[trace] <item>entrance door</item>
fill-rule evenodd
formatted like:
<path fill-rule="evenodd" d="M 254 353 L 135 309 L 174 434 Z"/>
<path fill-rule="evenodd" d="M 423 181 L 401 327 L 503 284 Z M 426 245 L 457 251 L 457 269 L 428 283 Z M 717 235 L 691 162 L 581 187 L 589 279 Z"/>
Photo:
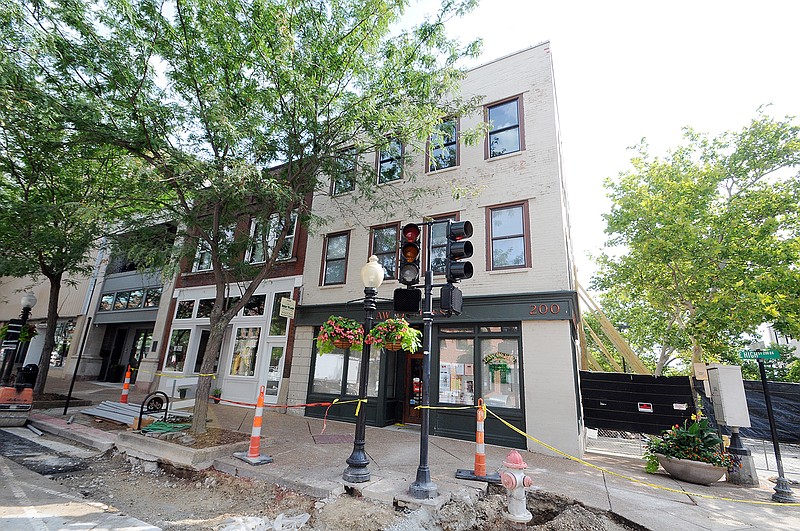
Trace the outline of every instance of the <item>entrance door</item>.
<path fill-rule="evenodd" d="M 137 329 L 134 336 L 133 344 L 131 349 L 128 363 L 129 363 L 132 369 L 138 369 L 141 361 L 147 354 L 149 352 L 152 340 L 153 329 Z M 134 370 L 131 375 L 131 379 L 130 383 L 135 383 L 138 375 L 138 371 Z"/>
<path fill-rule="evenodd" d="M 262 376 L 261 381 L 266 381 L 265 402 L 273 404 L 277 403 L 279 388 L 282 378 L 284 352 L 285 348 L 283 343 L 276 343 L 268 342 L 265 346 L 264 352 L 268 359 L 266 379 Z"/>
<path fill-rule="evenodd" d="M 422 404 L 422 396 L 423 356 L 422 352 L 411 354 L 407 354 L 407 359 L 405 375 L 405 394 L 403 412 L 403 423 L 418 424 L 421 422 L 421 410 L 415 407 Z"/>

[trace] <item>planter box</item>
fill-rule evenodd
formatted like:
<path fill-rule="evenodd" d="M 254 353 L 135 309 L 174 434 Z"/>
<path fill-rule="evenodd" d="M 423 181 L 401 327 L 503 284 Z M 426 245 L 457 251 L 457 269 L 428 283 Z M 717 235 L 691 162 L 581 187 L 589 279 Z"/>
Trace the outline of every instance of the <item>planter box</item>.
<path fill-rule="evenodd" d="M 190 468 L 196 470 L 201 470 L 210 467 L 215 459 L 232 455 L 234 452 L 245 451 L 249 448 L 249 440 L 230 444 L 200 449 L 191 448 L 167 441 L 135 433 L 122 432 L 117 437 L 115 445 L 120 452 L 125 452 L 128 456 L 152 462 L 165 463 L 182 468 Z"/>
<path fill-rule="evenodd" d="M 718 481 L 724 476 L 727 470 L 726 468 L 713 465 L 709 463 L 668 457 L 660 454 L 656 454 L 659 464 L 666 470 L 668 474 L 676 479 L 692 483 L 704 485 L 709 485 Z"/>

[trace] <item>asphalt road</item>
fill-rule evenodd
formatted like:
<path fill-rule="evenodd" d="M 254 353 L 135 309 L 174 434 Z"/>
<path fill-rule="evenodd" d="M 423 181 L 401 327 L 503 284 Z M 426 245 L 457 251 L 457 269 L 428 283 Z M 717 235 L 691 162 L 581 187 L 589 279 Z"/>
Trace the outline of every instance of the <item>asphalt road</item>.
<path fill-rule="evenodd" d="M 1 428 L 0 433 L 0 529 L 10 531 L 57 531 L 70 529 L 101 530 L 158 531 L 158 528 L 137 519 L 111 512 L 106 505 L 88 500 L 76 495 L 49 478 L 60 474 L 75 473 L 86 468 L 86 460 L 96 454 L 97 450 L 90 450 L 33 434 L 25 428 Z"/>

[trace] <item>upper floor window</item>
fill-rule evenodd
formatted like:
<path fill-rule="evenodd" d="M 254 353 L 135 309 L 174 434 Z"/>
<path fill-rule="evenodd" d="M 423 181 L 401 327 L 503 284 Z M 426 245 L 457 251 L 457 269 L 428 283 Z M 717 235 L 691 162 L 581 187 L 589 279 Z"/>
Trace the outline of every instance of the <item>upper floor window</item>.
<path fill-rule="evenodd" d="M 457 137 L 458 123 L 455 118 L 450 118 L 442 121 L 438 126 L 436 130 L 431 136 L 429 140 L 428 171 L 436 171 L 456 166 L 458 163 L 458 146 Z"/>
<path fill-rule="evenodd" d="M 321 285 L 345 284 L 346 280 L 346 269 L 349 239 L 349 233 L 331 234 L 325 240 L 324 260 Z"/>
<path fill-rule="evenodd" d="M 391 139 L 386 148 L 380 150 L 378 160 L 378 183 L 381 184 L 401 179 L 402 177 L 402 165 L 403 145 L 398 139 Z"/>
<path fill-rule="evenodd" d="M 529 242 L 530 238 L 527 220 L 527 207 L 525 203 L 500 206 L 489 209 L 489 239 L 491 243 L 490 264 L 491 270 L 510 268 L 528 267 L 530 265 Z"/>
<path fill-rule="evenodd" d="M 520 95 L 510 100 L 487 106 L 486 112 L 489 123 L 487 158 L 495 157 L 520 151 L 523 145 L 522 117 L 522 99 Z"/>
<path fill-rule="evenodd" d="M 371 237 L 370 254 L 377 256 L 379 262 L 385 269 L 384 279 L 393 279 L 397 278 L 396 272 L 399 237 L 399 228 L 396 224 L 383 227 L 373 228 Z"/>
<path fill-rule="evenodd" d="M 249 259 L 250 263 L 265 263 L 266 257 L 264 250 L 264 242 L 266 238 L 267 251 L 271 253 L 283 228 L 283 219 L 277 212 L 270 216 L 265 239 L 263 223 L 258 220 L 251 220 L 251 228 L 252 242 Z M 289 221 L 290 225 L 282 246 L 276 258 L 278 260 L 289 260 L 292 256 L 297 220 L 297 214 L 293 212 Z"/>
<path fill-rule="evenodd" d="M 205 240 L 201 240 L 198 245 L 197 253 L 193 269 L 196 272 L 212 270 L 213 266 L 212 261 L 212 254 L 210 246 Z"/>
<path fill-rule="evenodd" d="M 447 223 L 434 223 L 431 227 L 431 252 L 430 257 L 431 265 L 431 269 L 434 274 L 445 274 L 447 242 Z M 457 216 L 454 214 L 449 215 L 434 217 L 434 221 L 447 220 L 457 220 Z"/>
<path fill-rule="evenodd" d="M 337 158 L 337 172 L 332 176 L 331 191 L 331 195 L 335 196 L 350 192 L 355 189 L 356 157 L 356 151 L 354 147 L 341 152 Z"/>

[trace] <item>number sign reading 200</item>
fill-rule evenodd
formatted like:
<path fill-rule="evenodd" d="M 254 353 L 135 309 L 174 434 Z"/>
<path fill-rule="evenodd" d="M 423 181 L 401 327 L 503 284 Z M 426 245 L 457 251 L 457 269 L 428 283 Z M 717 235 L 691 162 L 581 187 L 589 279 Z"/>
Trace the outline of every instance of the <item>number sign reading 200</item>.
<path fill-rule="evenodd" d="M 549 305 L 545 304 L 538 304 L 540 305 L 531 304 L 529 314 L 532 315 L 557 315 L 561 309 L 559 304 L 555 303 Z"/>

